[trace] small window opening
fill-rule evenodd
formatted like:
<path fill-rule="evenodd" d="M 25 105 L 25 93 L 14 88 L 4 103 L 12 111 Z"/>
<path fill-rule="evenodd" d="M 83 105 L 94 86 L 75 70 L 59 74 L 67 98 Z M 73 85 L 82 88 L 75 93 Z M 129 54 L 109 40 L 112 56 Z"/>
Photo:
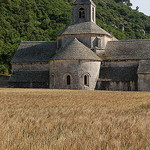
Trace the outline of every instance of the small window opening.
<path fill-rule="evenodd" d="M 84 85 L 89 86 L 89 77 L 90 76 L 86 75 L 84 77 Z"/>
<path fill-rule="evenodd" d="M 100 38 L 98 36 L 97 41 L 97 47 L 101 49 L 102 47 L 102 42 Z"/>
<path fill-rule="evenodd" d="M 70 85 L 71 83 L 71 78 L 69 74 L 67 77 L 67 85 Z"/>
<path fill-rule="evenodd" d="M 55 82 L 55 80 L 54 75 L 51 75 L 51 85 L 54 86 Z"/>
<path fill-rule="evenodd" d="M 80 8 L 79 11 L 79 18 L 83 19 L 84 17 L 85 19 L 85 13 L 84 8 Z"/>
<path fill-rule="evenodd" d="M 92 18 L 94 22 L 94 8 L 92 8 Z"/>
<path fill-rule="evenodd" d="M 62 40 L 60 39 L 58 39 L 58 47 L 59 49 L 62 45 Z"/>

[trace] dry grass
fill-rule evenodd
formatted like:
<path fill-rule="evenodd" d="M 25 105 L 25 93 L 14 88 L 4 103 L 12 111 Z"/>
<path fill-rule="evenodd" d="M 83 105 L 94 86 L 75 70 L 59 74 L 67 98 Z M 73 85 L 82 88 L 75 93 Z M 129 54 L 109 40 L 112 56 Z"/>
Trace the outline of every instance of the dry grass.
<path fill-rule="evenodd" d="M 150 150 L 150 93 L 142 92 L 115 92 L 93 91 L 80 91 L 58 90 L 47 90 L 15 89 L 0 89 L 0 150 Z"/>

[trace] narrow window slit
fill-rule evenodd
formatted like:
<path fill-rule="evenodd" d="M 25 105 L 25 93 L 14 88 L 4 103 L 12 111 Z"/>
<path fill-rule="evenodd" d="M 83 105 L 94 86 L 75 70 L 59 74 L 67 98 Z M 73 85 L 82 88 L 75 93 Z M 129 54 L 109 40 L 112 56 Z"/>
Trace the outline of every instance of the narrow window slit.
<path fill-rule="evenodd" d="M 70 85 L 71 83 L 71 78 L 69 74 L 67 77 L 67 85 Z"/>
<path fill-rule="evenodd" d="M 89 86 L 89 76 L 88 75 L 84 75 L 84 85 Z"/>

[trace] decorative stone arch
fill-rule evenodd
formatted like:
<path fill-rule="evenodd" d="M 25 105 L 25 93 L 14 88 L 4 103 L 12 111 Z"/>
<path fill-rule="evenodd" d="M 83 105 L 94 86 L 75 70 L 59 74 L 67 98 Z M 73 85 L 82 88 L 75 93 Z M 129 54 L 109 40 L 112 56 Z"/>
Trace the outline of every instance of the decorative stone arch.
<path fill-rule="evenodd" d="M 82 76 L 83 80 L 83 84 L 86 86 L 89 86 L 89 83 L 91 75 L 88 73 L 84 73 Z"/>
<path fill-rule="evenodd" d="M 66 73 L 63 78 L 64 84 L 65 85 L 69 86 L 70 85 L 72 84 L 72 75 L 70 73 Z"/>
<path fill-rule="evenodd" d="M 80 7 L 79 10 L 79 17 L 80 19 L 84 19 L 85 17 L 85 9 L 82 7 Z"/>

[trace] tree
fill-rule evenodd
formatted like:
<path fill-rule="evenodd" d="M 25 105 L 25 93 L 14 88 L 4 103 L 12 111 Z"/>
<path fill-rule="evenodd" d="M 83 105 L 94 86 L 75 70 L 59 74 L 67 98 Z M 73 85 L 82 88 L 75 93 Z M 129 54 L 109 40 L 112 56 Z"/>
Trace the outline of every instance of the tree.
<path fill-rule="evenodd" d="M 8 68 L 10 69 L 10 62 L 21 41 L 31 41 L 29 40 L 43 41 L 56 40 L 56 35 L 63 29 L 71 22 L 71 3 L 75 0 L 1 0 L 0 5 L 0 68 L 0 72 Z M 98 25 L 103 28 L 107 31 L 112 33 L 116 38 L 120 39 L 143 38 L 150 38 L 150 18 L 144 14 L 130 8 L 131 4 L 130 0 L 93 0 L 97 6 L 97 10 L 96 14 L 97 20 L 96 20 Z M 123 25 L 125 32 L 122 32 L 122 28 L 120 28 L 120 25 Z M 145 31 L 145 35 L 143 34 L 143 30 Z"/>
<path fill-rule="evenodd" d="M 139 7 L 137 5 L 136 7 L 136 11 L 139 11 Z"/>

